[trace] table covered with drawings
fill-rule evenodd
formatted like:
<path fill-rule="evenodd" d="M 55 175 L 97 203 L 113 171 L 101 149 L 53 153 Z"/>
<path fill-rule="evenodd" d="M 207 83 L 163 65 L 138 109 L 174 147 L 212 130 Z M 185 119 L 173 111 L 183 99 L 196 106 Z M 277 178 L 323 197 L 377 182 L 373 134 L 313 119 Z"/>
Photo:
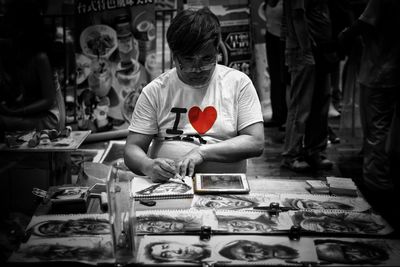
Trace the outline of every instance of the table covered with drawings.
<path fill-rule="evenodd" d="M 178 266 L 241 266 L 245 265 L 334 266 L 394 266 L 400 264 L 400 242 L 393 233 L 393 229 L 380 215 L 373 212 L 370 206 L 360 194 L 356 197 L 312 194 L 308 192 L 306 182 L 301 180 L 274 179 L 263 177 L 248 177 L 250 192 L 239 194 L 197 194 L 191 178 L 175 179 L 163 184 L 154 183 L 147 177 L 136 177 L 132 179 L 119 179 L 124 171 L 111 167 L 107 181 L 108 213 L 90 211 L 85 214 L 74 214 L 58 215 L 50 214 L 34 216 L 27 228 L 28 239 L 10 258 L 11 263 L 32 262 L 78 262 L 90 264 L 116 264 L 138 266 L 157 266 L 161 265 Z M 216 173 L 213 181 L 224 181 Z"/>
<path fill-rule="evenodd" d="M 82 142 L 87 138 L 91 131 L 73 131 L 67 128 L 61 131 L 52 130 L 20 132 L 9 133 L 6 137 L 6 143 L 0 143 L 0 151 L 25 152 L 55 152 L 70 151 L 78 149 Z"/>
<path fill-rule="evenodd" d="M 45 158 L 47 163 L 45 169 L 49 171 L 48 178 L 50 185 L 55 185 L 61 183 L 68 183 L 70 178 L 64 170 L 68 164 L 69 153 L 77 150 L 91 132 L 90 130 L 84 131 L 72 131 L 69 126 L 64 129 L 59 131 L 53 129 L 49 130 L 35 131 L 37 130 L 6 133 L 5 142 L 0 144 L 0 157 L 1 161 L 5 162 L 15 169 L 26 169 L 26 165 L 34 168 L 41 165 L 40 160 Z M 35 153 L 41 153 L 37 156 Z"/>

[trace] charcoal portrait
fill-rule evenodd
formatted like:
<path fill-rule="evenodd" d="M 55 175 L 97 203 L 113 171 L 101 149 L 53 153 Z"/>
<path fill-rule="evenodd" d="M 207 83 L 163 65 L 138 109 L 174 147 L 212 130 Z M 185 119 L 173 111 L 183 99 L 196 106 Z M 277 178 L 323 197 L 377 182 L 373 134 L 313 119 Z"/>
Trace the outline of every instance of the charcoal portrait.
<path fill-rule="evenodd" d="M 296 212 L 293 218 L 294 222 L 299 225 L 304 229 L 310 231 L 320 232 L 345 233 L 372 234 L 376 234 L 385 228 L 385 225 L 377 223 L 370 217 L 352 214 L 350 213 L 318 213 L 312 212 L 306 211 L 308 212 Z"/>
<path fill-rule="evenodd" d="M 220 255 L 228 259 L 234 260 L 238 260 L 248 262 L 254 262 L 272 259 L 288 260 L 292 260 L 298 258 L 299 254 L 297 250 L 288 246 L 279 244 L 266 244 L 248 240 L 238 240 L 227 243 L 224 246 L 219 252 Z"/>
<path fill-rule="evenodd" d="M 268 217 L 264 215 L 261 215 L 253 219 L 248 217 L 242 216 L 217 216 L 218 222 L 219 227 L 226 229 L 230 232 L 238 233 L 241 232 L 262 233 L 271 232 L 277 229 L 277 222 Z"/>
<path fill-rule="evenodd" d="M 243 188 L 243 184 L 242 179 L 240 175 L 218 175 L 214 174 L 216 175 L 201 175 L 201 182 L 203 189 L 241 189 Z"/>
<path fill-rule="evenodd" d="M 157 263 L 176 262 L 197 263 L 201 263 L 201 261 L 211 256 L 211 248 L 206 244 L 189 244 L 177 241 L 162 241 L 157 242 L 151 242 L 145 246 L 145 252 L 146 259 L 153 261 Z"/>
<path fill-rule="evenodd" d="M 193 216 L 181 214 L 174 216 L 175 215 L 153 214 L 148 215 L 141 215 L 136 218 L 136 226 L 137 232 L 142 233 L 159 233 L 178 232 L 182 232 L 186 230 L 195 229 L 200 229 L 202 225 L 202 221 L 200 217 Z"/>
<path fill-rule="evenodd" d="M 109 221 L 105 219 L 87 218 L 79 218 L 81 219 L 59 220 L 49 220 L 37 223 L 27 230 L 32 234 L 37 236 L 48 237 L 67 237 L 78 236 L 97 235 L 110 234 L 110 225 Z"/>
<path fill-rule="evenodd" d="M 188 185 L 183 183 L 174 182 L 168 181 L 170 182 L 156 184 L 142 190 L 136 192 L 136 194 L 145 195 L 157 194 L 174 193 L 179 194 L 188 192 L 192 188 Z"/>
<path fill-rule="evenodd" d="M 199 197 L 197 201 L 193 205 L 194 207 L 201 208 L 207 208 L 220 209 L 233 210 L 242 209 L 256 207 L 259 203 L 243 196 L 231 195 L 208 195 Z"/>
<path fill-rule="evenodd" d="M 370 242 L 348 241 L 333 239 L 318 239 L 314 241 L 318 257 L 319 260 L 324 261 L 331 263 L 352 264 L 380 264 L 390 258 L 386 250 L 376 244 Z"/>

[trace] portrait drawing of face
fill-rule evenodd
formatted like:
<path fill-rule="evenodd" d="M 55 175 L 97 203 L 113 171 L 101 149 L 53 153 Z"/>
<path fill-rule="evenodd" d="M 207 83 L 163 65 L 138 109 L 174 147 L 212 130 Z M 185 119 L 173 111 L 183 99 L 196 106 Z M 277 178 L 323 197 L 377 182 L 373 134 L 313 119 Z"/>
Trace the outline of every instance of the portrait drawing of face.
<path fill-rule="evenodd" d="M 77 187 L 67 187 L 69 188 L 64 188 L 54 193 L 52 197 L 54 199 L 77 199 L 81 197 L 87 190 L 88 189 L 84 189 Z"/>
<path fill-rule="evenodd" d="M 358 241 L 352 242 L 340 240 L 328 239 L 326 240 L 315 240 L 315 242 L 318 258 L 323 261 L 334 263 L 353 264 L 362 264 L 366 263 L 371 264 L 377 264 L 381 263 L 389 258 L 388 253 L 380 247 L 376 245 L 367 243 L 357 242 Z"/>
<path fill-rule="evenodd" d="M 112 259 L 113 255 L 111 242 L 108 242 L 103 245 L 97 245 L 93 247 L 77 246 L 66 245 L 60 244 L 38 244 L 22 248 L 20 251 L 24 256 L 26 258 L 35 258 L 44 261 L 49 261 L 56 260 L 54 261 L 65 260 L 71 260 L 98 261 L 104 259 Z"/>
<path fill-rule="evenodd" d="M 157 242 L 149 243 L 145 248 L 145 252 L 148 258 L 153 260 L 157 262 L 199 262 L 204 259 L 210 257 L 211 253 L 210 249 L 207 245 L 197 244 L 186 244 L 178 242 L 165 241 Z"/>
<path fill-rule="evenodd" d="M 273 259 L 277 259 L 288 260 L 298 258 L 299 254 L 297 250 L 287 246 L 279 244 L 264 244 L 248 240 L 236 240 L 225 245 L 219 252 L 219 254 L 229 259 L 236 260 L 240 260 L 248 262 L 260 261 L 264 260 Z"/>
<path fill-rule="evenodd" d="M 198 203 L 196 203 L 196 206 L 201 207 L 205 207 L 217 209 L 223 209 L 232 210 L 255 207 L 258 204 L 248 199 L 237 196 L 229 195 L 224 196 L 220 195 L 216 195 L 214 196 L 208 196 L 204 198 L 199 199 Z"/>
<path fill-rule="evenodd" d="M 164 183 L 156 184 L 142 190 L 136 192 L 136 194 L 148 195 L 153 194 L 177 193 L 184 193 L 188 192 L 191 188 L 191 187 L 185 184 L 176 182 L 166 182 L 168 183 Z"/>
<path fill-rule="evenodd" d="M 377 223 L 372 220 L 366 220 L 345 216 L 339 216 L 342 214 L 333 214 L 325 215 L 321 214 L 320 216 L 316 216 L 312 217 L 308 216 L 302 219 L 301 220 L 300 224 L 304 229 L 312 231 L 323 232 L 332 232 L 357 233 L 361 233 L 372 234 L 377 233 L 381 230 L 385 228 L 385 226 Z"/>
<path fill-rule="evenodd" d="M 65 237 L 87 235 L 101 235 L 110 233 L 110 225 L 108 221 L 104 219 L 81 218 L 83 219 L 67 220 L 54 220 L 44 221 L 39 223 L 35 225 L 31 228 L 32 234 L 39 236 L 54 237 Z"/>
<path fill-rule="evenodd" d="M 226 228 L 231 232 L 269 232 L 273 230 L 278 224 L 267 217 L 261 216 L 255 219 L 244 217 L 224 216 L 220 216 L 222 217 L 218 217 L 218 222 L 222 227 Z"/>
<path fill-rule="evenodd" d="M 223 175 L 202 175 L 201 177 L 202 181 L 202 185 L 204 188 L 213 189 L 220 189 L 218 188 L 227 189 L 239 189 L 243 188 L 243 184 L 240 175 L 229 175 L 231 176 Z"/>
<path fill-rule="evenodd" d="M 335 201 L 321 201 L 309 199 L 286 199 L 285 202 L 289 206 L 298 209 L 312 209 L 316 210 L 331 209 L 339 209 L 349 211 L 354 210 L 354 207 L 350 205 L 343 203 Z"/>

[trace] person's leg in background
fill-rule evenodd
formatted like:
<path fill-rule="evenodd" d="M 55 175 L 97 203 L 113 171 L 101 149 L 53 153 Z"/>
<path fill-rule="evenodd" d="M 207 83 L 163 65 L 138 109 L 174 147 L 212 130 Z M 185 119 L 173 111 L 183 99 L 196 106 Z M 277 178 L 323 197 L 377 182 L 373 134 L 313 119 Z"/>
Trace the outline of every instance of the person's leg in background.
<path fill-rule="evenodd" d="M 338 110 L 340 109 L 341 93 L 341 81 L 340 76 L 341 68 L 340 61 L 338 61 L 335 65 L 331 73 L 329 74 L 330 78 L 331 98 L 329 109 L 329 114 L 328 112 L 329 117 L 336 117 L 340 116 L 340 112 Z"/>
<path fill-rule="evenodd" d="M 329 81 L 330 92 L 331 92 L 330 102 L 328 114 L 328 118 L 336 118 L 340 116 L 340 112 L 338 110 L 340 106 L 341 98 L 341 74 L 340 76 L 341 70 L 341 64 L 339 60 L 334 66 L 328 77 Z M 328 123 L 328 140 L 331 144 L 335 144 L 340 143 L 340 139 L 336 134 L 333 129 L 332 125 Z"/>
<path fill-rule="evenodd" d="M 398 189 L 396 192 L 396 184 L 398 176 L 393 175 L 399 163 L 393 145 L 398 145 L 399 139 L 398 130 L 394 129 L 396 116 L 399 116 L 400 94 L 399 92 L 400 88 L 372 88 L 360 85 L 366 100 L 364 117 L 366 125 L 365 138 L 363 164 L 363 182 L 361 190 L 374 209 L 380 213 L 392 224 L 398 223 L 399 219 L 396 213 L 393 212 L 393 204 L 398 202 Z M 397 136 L 393 135 L 397 132 Z"/>
<path fill-rule="evenodd" d="M 330 99 L 329 73 L 322 69 L 316 63 L 315 89 L 314 89 L 312 97 L 311 110 L 306 126 L 305 133 L 304 147 L 306 152 L 306 160 L 309 165 L 315 169 L 330 169 L 334 163 L 327 159 L 324 153 L 327 146 L 328 128 L 328 114 Z"/>
<path fill-rule="evenodd" d="M 306 126 L 306 123 L 309 118 L 313 93 L 315 86 L 315 65 L 311 63 L 314 59 L 309 59 L 294 52 L 292 55 L 288 55 L 288 64 L 291 75 L 291 85 L 289 93 L 288 113 L 286 123 L 285 139 L 282 166 L 290 169 L 294 171 L 304 171 L 310 168 L 309 164 L 304 159 L 303 145 Z"/>
<path fill-rule="evenodd" d="M 365 96 L 366 103 L 364 104 L 365 112 L 365 118 L 366 126 L 364 152 L 363 173 L 363 181 L 366 189 L 372 192 L 390 192 L 394 189 L 393 181 L 389 175 L 390 171 L 390 156 L 388 152 L 387 143 L 395 109 L 398 98 L 396 98 L 398 88 L 373 88 L 361 85 L 361 89 Z"/>
<path fill-rule="evenodd" d="M 285 41 L 281 39 L 280 42 L 280 54 L 281 52 L 280 59 L 280 70 L 281 87 L 282 91 L 280 91 L 279 104 L 281 105 L 281 109 L 282 113 L 280 115 L 280 119 L 282 119 L 282 125 L 280 126 L 280 130 L 283 131 L 285 130 L 285 125 L 287 117 L 288 109 L 288 89 L 290 86 L 290 82 L 291 80 L 287 65 L 285 63 Z"/>
<path fill-rule="evenodd" d="M 286 85 L 282 79 L 283 77 L 282 73 L 284 61 L 282 57 L 284 48 L 284 43 L 282 46 L 282 42 L 279 37 L 267 32 L 266 35 L 266 41 L 268 68 L 271 83 L 270 90 L 270 97 L 272 112 L 272 117 L 270 121 L 264 122 L 265 126 L 273 127 L 282 125 L 286 122 L 287 110 L 286 102 L 285 98 L 286 92 Z"/>

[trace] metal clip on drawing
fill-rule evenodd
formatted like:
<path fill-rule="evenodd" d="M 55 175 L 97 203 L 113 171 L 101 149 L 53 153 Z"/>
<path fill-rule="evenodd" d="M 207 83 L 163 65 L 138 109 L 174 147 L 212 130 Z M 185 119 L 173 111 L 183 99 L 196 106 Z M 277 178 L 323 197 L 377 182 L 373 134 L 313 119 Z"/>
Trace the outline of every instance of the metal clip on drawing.
<path fill-rule="evenodd" d="M 287 263 L 294 264 L 298 265 L 302 267 L 317 267 L 321 265 L 325 265 L 325 264 L 317 262 L 311 261 L 300 261 L 286 260 L 285 262 Z"/>
<path fill-rule="evenodd" d="M 156 205 L 156 201 L 146 199 L 143 199 L 139 200 L 139 203 L 143 205 L 151 207 L 151 206 L 155 206 Z"/>
<path fill-rule="evenodd" d="M 273 203 L 270 203 L 270 207 L 269 214 L 273 216 L 278 216 L 280 211 L 280 207 L 279 203 L 275 202 L 271 202 Z"/>
<path fill-rule="evenodd" d="M 202 267 L 214 267 L 215 266 L 214 262 L 210 262 L 202 261 L 201 264 Z"/>
<path fill-rule="evenodd" d="M 200 236 L 200 240 L 204 241 L 206 240 L 210 240 L 211 236 L 212 230 L 210 226 L 201 226 Z"/>
<path fill-rule="evenodd" d="M 289 233 L 289 239 L 292 240 L 299 240 L 301 236 L 301 228 L 302 230 L 301 226 L 297 225 L 292 225 L 294 226 L 291 226 Z"/>
<path fill-rule="evenodd" d="M 271 202 L 269 206 L 259 206 L 253 207 L 253 209 L 260 210 L 264 210 L 268 212 L 271 216 L 278 216 L 280 211 L 281 212 L 282 212 L 290 210 L 290 208 L 286 207 L 280 207 L 279 203 L 277 202 Z"/>

